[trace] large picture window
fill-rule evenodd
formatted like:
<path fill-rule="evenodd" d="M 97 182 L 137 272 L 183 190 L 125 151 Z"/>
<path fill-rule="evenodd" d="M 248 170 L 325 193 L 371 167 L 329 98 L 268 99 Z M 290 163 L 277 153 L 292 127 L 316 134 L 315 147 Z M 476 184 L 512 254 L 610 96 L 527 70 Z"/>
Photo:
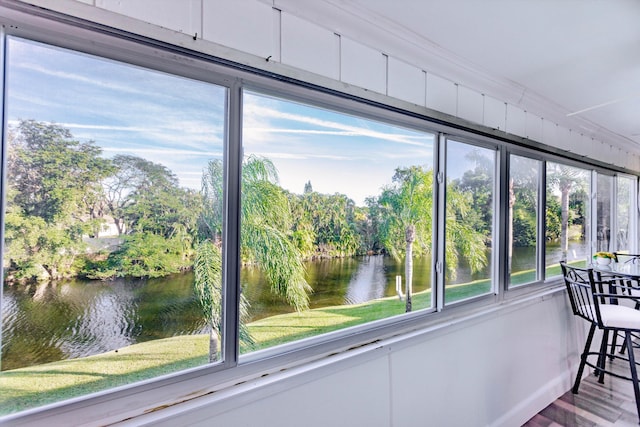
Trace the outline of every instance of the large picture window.
<path fill-rule="evenodd" d="M 221 246 L 221 178 L 210 171 L 219 165 L 223 154 L 227 90 L 218 86 L 10 37 L 7 44 L 6 114 L 7 128 L 2 310 L 2 348 L 0 382 L 0 409 L 6 413 L 121 385 L 220 360 Z"/>
<path fill-rule="evenodd" d="M 241 283 L 247 307 L 246 314 L 247 340 L 242 347 L 244 352 L 384 318 L 432 306 L 431 269 L 434 135 L 247 91 L 243 99 L 242 234 L 242 258 Z"/>

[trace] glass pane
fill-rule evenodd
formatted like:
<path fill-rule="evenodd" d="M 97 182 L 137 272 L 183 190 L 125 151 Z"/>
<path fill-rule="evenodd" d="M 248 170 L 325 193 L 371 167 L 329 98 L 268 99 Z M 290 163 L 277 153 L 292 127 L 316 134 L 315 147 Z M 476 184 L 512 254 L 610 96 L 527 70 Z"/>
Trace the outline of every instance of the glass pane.
<path fill-rule="evenodd" d="M 244 159 L 242 177 L 242 251 L 244 266 L 240 272 L 246 312 L 243 322 L 248 336 L 241 344 L 242 351 L 247 352 L 403 313 L 408 309 L 425 309 L 431 307 L 431 223 L 433 204 L 433 163 L 434 135 L 254 93 L 244 93 L 243 135 Z M 406 298 L 408 282 L 412 284 L 410 308 Z"/>
<path fill-rule="evenodd" d="M 447 141 L 447 158 L 445 250 L 445 302 L 452 302 L 492 292 L 492 246 L 496 151 L 453 141 Z"/>
<path fill-rule="evenodd" d="M 630 253 L 631 247 L 630 237 L 633 231 L 630 229 L 632 222 L 632 199 L 634 192 L 633 190 L 635 181 L 633 178 L 618 175 L 617 180 L 616 211 L 617 212 L 616 219 L 615 248 L 617 251 Z"/>
<path fill-rule="evenodd" d="M 546 215 L 546 222 L 545 277 L 552 277 L 561 274 L 559 261 L 565 260 L 572 265 L 585 266 L 589 255 L 587 244 L 589 234 L 590 208 L 589 198 L 590 190 L 590 172 L 586 170 L 555 163 L 547 162 Z"/>
<path fill-rule="evenodd" d="M 612 225 L 611 227 L 612 217 L 613 185 L 614 180 L 613 176 L 597 174 L 597 194 L 596 237 L 596 252 L 603 251 L 609 252 L 614 250 L 611 238 Z"/>
<path fill-rule="evenodd" d="M 508 263 L 510 274 L 510 285 L 515 286 L 535 281 L 541 278 L 537 271 L 538 235 L 538 191 L 539 173 L 541 165 L 540 161 L 512 155 L 510 159 L 509 198 L 509 258 Z"/>
<path fill-rule="evenodd" d="M 226 88 L 15 38 L 8 39 L 7 99 L 8 145 L 4 252 L 3 257 L 2 349 L 0 383 L 0 409 L 6 413 L 117 386 L 219 360 L 219 333 L 208 334 L 212 326 L 220 323 L 221 282 L 219 278 L 221 229 L 220 200 L 221 179 L 216 168 L 222 160 L 225 123 Z M 199 260 L 210 280 L 201 299 L 194 286 L 194 260 Z M 203 189 L 203 170 L 207 179 Z"/>

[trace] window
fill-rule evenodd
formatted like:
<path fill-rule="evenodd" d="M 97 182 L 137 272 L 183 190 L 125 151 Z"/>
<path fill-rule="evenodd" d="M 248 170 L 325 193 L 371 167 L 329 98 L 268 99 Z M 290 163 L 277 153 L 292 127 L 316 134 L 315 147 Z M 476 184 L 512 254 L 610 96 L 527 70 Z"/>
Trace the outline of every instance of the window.
<path fill-rule="evenodd" d="M 539 248 L 540 244 L 539 235 L 539 185 L 542 162 L 537 160 L 519 156 L 511 155 L 509 165 L 508 202 L 509 215 L 508 254 L 509 284 L 513 286 L 534 282 L 541 279 L 538 269 Z"/>
<path fill-rule="evenodd" d="M 446 181 L 445 270 L 445 302 L 451 302 L 469 298 L 491 292 L 493 288 L 492 260 L 494 211 L 494 202 L 496 151 L 447 139 L 446 146 Z"/>
<path fill-rule="evenodd" d="M 248 335 L 241 348 L 246 352 L 403 313 L 432 307 L 431 267 L 434 135 L 253 92 L 246 92 L 243 97 L 242 236 L 242 257 L 241 284 L 247 305 L 245 323 Z"/>
<path fill-rule="evenodd" d="M 4 219 L 2 349 L 0 383 L 0 406 L 4 414 L 220 360 L 220 338 L 215 332 L 209 340 L 210 323 L 219 322 L 221 297 L 219 271 L 223 230 L 220 207 L 221 176 L 216 175 L 223 153 L 227 90 L 223 87 L 10 37 L 7 50 L 7 150 L 6 213 Z M 200 298 L 194 290 L 194 260 L 202 259 L 207 268 L 196 273 L 208 280 Z"/>
<path fill-rule="evenodd" d="M 614 192 L 613 188 L 614 184 L 614 177 L 610 175 L 606 175 L 597 173 L 596 217 L 596 240 L 595 238 L 596 245 L 595 252 L 602 251 L 613 251 L 615 243 L 612 239 L 613 222 L 614 218 L 613 210 Z"/>
<path fill-rule="evenodd" d="M 616 210 L 615 247 L 616 251 L 623 251 L 629 253 L 635 253 L 635 249 L 633 246 L 633 240 L 635 226 L 634 215 L 634 195 L 636 192 L 636 181 L 633 177 L 619 175 L 617 178 L 617 185 L 616 202 L 614 206 Z"/>
<path fill-rule="evenodd" d="M 558 163 L 546 162 L 546 240 L 545 261 L 547 278 L 561 274 L 559 262 L 563 260 L 581 266 L 585 266 L 589 255 L 588 241 L 590 234 L 590 171 Z"/>

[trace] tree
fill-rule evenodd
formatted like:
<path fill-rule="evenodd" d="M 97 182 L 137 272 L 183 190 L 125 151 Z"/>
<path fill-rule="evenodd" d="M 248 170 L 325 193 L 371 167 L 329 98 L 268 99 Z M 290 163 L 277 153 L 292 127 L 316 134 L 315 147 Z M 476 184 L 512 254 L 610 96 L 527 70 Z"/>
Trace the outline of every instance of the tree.
<path fill-rule="evenodd" d="M 392 181 L 392 185 L 383 189 L 382 193 L 374 204 L 372 198 L 368 201 L 370 211 L 378 225 L 381 245 L 395 258 L 405 257 L 405 280 L 408 285 L 412 284 L 413 255 L 423 253 L 427 254 L 431 253 L 433 196 L 433 171 L 416 166 L 405 168 L 397 168 Z M 462 191 L 453 182 L 447 188 L 447 209 L 445 247 L 445 259 L 448 273 L 454 278 L 460 255 L 464 256 L 473 271 L 478 271 L 486 265 L 485 244 L 485 236 L 473 228 L 473 224 L 468 220 L 472 212 L 472 201 L 470 193 Z M 411 310 L 411 300 L 407 297 L 407 311 Z M 413 245 L 417 242 L 418 246 Z"/>
<path fill-rule="evenodd" d="M 209 350 L 209 362 L 216 362 L 219 358 L 219 333 L 222 329 L 222 308 L 220 304 L 222 300 L 222 255 L 218 246 L 210 241 L 202 241 L 196 249 L 196 255 L 194 263 L 194 289 L 203 310 L 206 322 L 209 326 L 210 341 Z M 249 305 L 245 297 L 241 293 L 240 302 L 240 324 L 239 335 L 240 341 L 250 345 L 254 344 L 244 320 L 248 317 Z"/>
<path fill-rule="evenodd" d="M 405 275 L 406 288 L 411 290 L 413 266 L 413 245 L 417 239 L 421 247 L 428 252 L 431 240 L 431 224 L 433 201 L 433 174 L 417 166 L 412 166 L 408 168 L 397 168 L 392 179 L 393 185 L 384 189 L 378 201 L 385 213 L 383 217 L 385 221 L 382 226 L 383 236 L 382 240 L 384 245 L 395 258 L 399 258 L 400 250 L 398 246 L 399 241 L 404 237 Z M 411 293 L 407 291 L 406 302 L 406 312 L 412 311 Z"/>
<path fill-rule="evenodd" d="M 537 219 L 536 214 L 538 210 L 537 204 L 538 198 L 538 170 L 540 162 L 532 159 L 516 156 L 511 156 L 510 164 L 508 217 L 511 221 L 508 237 L 508 271 L 511 272 L 513 253 L 514 246 L 535 246 L 537 241 Z"/>
<path fill-rule="evenodd" d="M 548 187 L 553 195 L 554 192 L 560 193 L 561 218 L 560 225 L 560 241 L 562 252 L 562 259 L 567 260 L 568 254 L 568 250 L 570 215 L 569 203 L 570 199 L 570 193 L 573 191 L 583 191 L 586 185 L 585 176 L 585 171 L 572 167 L 559 164 L 548 163 L 547 178 Z"/>
<path fill-rule="evenodd" d="M 243 259 L 248 262 L 255 262 L 262 270 L 274 294 L 283 298 L 298 311 L 308 309 L 308 294 L 311 290 L 304 276 L 304 269 L 300 254 L 293 242 L 290 232 L 291 228 L 291 215 L 287 196 L 277 184 L 278 178 L 276 168 L 270 160 L 255 156 L 250 156 L 243 161 L 242 174 L 241 199 L 241 251 Z M 203 218 L 210 233 L 206 238 L 208 245 L 203 243 L 198 246 L 195 268 L 201 272 L 196 275 L 194 285 L 201 298 L 204 312 L 213 317 L 208 319 L 212 331 L 219 335 L 219 320 L 221 300 L 217 286 L 221 286 L 219 272 L 221 267 L 218 230 L 222 229 L 222 217 L 212 214 L 222 206 L 222 194 L 223 170 L 220 160 L 212 160 L 205 171 L 202 191 L 204 210 Z"/>
<path fill-rule="evenodd" d="M 148 232 L 168 238 L 178 233 L 192 235 L 196 234 L 200 205 L 200 197 L 196 192 L 181 188 L 175 174 L 163 165 L 136 156 L 126 155 L 117 155 L 112 159 L 116 172 L 103 181 L 106 209 L 113 218 L 119 233 Z"/>
<path fill-rule="evenodd" d="M 100 157 L 102 150 L 90 141 L 82 143 L 73 139 L 69 130 L 58 125 L 39 122 L 31 120 L 20 121 L 12 138 L 9 150 L 7 174 L 8 182 L 16 191 L 13 202 L 20 207 L 26 216 L 37 216 L 49 223 L 78 219 L 86 212 L 83 208 L 83 203 L 87 197 L 99 191 L 98 183 L 112 172 L 113 168 L 109 160 Z"/>
<path fill-rule="evenodd" d="M 292 210 L 294 214 L 294 232 L 298 235 L 303 234 L 314 239 L 315 251 L 314 255 L 323 257 L 348 256 L 356 254 L 360 248 L 361 242 L 355 223 L 356 207 L 354 202 L 345 195 L 337 193 L 332 195 L 323 194 L 311 191 L 292 198 Z"/>
<path fill-rule="evenodd" d="M 101 197 L 99 182 L 114 170 L 109 160 L 101 158 L 101 149 L 90 142 L 82 143 L 73 139 L 69 130 L 57 125 L 23 119 L 10 133 L 7 164 L 7 214 L 5 222 L 5 238 L 11 273 L 7 276 L 25 279 L 54 280 L 74 274 L 74 262 L 78 254 L 83 252 L 82 234 L 92 234 L 95 227 L 95 215 L 91 216 L 91 209 Z"/>

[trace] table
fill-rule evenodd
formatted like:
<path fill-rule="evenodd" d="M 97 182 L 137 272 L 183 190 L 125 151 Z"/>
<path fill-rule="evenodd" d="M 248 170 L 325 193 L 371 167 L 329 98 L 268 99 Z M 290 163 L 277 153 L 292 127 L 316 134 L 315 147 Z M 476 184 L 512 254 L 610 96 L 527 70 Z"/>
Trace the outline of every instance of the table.
<path fill-rule="evenodd" d="M 590 266 L 595 270 L 602 273 L 606 273 L 629 277 L 629 278 L 634 279 L 640 279 L 640 264 L 636 263 L 619 263 L 613 262 L 608 265 L 600 265 L 595 263 Z"/>

